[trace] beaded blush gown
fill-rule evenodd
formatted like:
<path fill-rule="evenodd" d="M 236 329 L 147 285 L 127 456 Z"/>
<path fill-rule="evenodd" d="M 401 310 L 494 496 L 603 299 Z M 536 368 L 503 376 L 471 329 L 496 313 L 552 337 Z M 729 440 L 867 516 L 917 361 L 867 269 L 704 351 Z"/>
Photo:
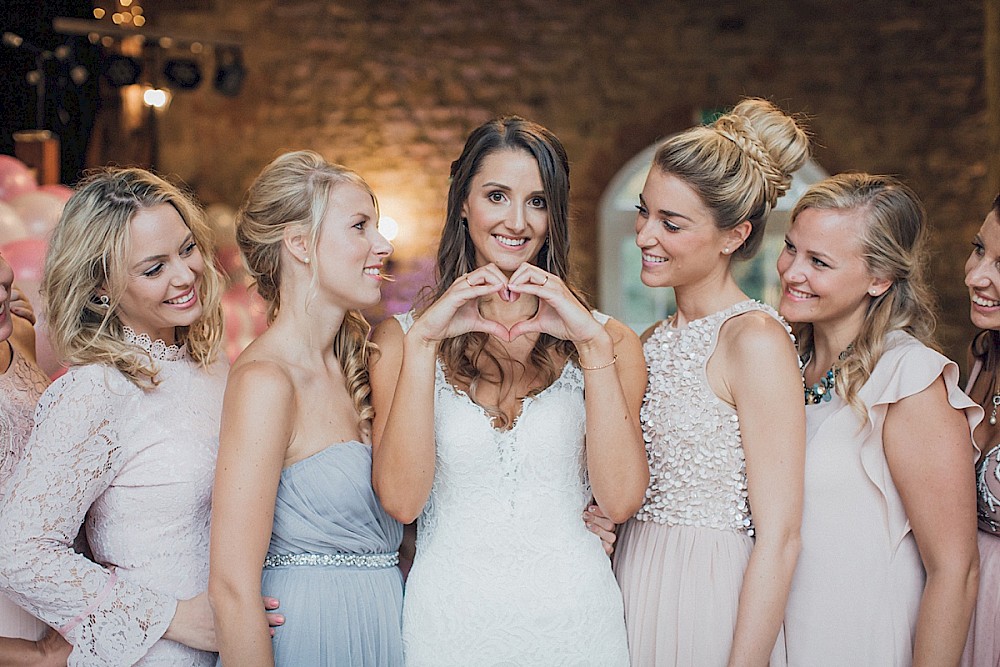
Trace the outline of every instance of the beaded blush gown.
<path fill-rule="evenodd" d="M 962 667 L 1000 667 L 1000 443 L 984 443 L 982 445 L 983 453 L 976 470 L 977 488 L 977 509 L 979 529 L 977 535 L 980 558 L 979 593 L 967 643 L 961 663 Z M 977 360 L 966 386 L 966 393 L 971 391 L 981 371 L 981 362 Z"/>
<path fill-rule="evenodd" d="M 0 344 L 10 346 L 12 358 L 9 367 L 0 377 L 0 503 L 4 497 L 15 464 L 22 456 L 32 428 L 34 411 L 38 400 L 50 382 L 41 370 L 21 355 L 7 340 Z M 42 637 L 48 629 L 46 625 L 4 596 L 0 594 L 0 637 L 7 637 L 36 640 Z"/>
<path fill-rule="evenodd" d="M 676 329 L 664 320 L 643 345 L 650 377 L 640 416 L 650 465 L 650 482 L 642 509 L 621 528 L 613 566 L 624 597 L 631 662 L 636 666 L 714 667 L 727 665 L 736 622 L 740 590 L 753 545 L 753 522 L 748 502 L 747 481 L 738 416 L 733 408 L 719 399 L 709 385 L 706 368 L 718 342 L 719 330 L 727 320 L 750 311 L 763 311 L 787 327 L 772 308 L 749 299 Z M 771 658 L 771 665 L 784 665 L 783 641 L 780 634 Z"/>
<path fill-rule="evenodd" d="M 69 666 L 128 665 L 194 667 L 213 665 L 216 656 L 162 638 L 174 614 L 178 600 L 191 598 L 207 590 L 210 506 L 227 364 L 221 360 L 204 369 L 181 348 L 126 331 L 126 341 L 148 351 L 160 369 L 156 388 L 142 391 L 113 367 L 97 364 L 72 367 L 46 390 L 39 402 L 33 432 L 0 506 L 0 588 L 27 610 L 58 630 L 74 646 Z M 72 544 L 84 520 L 94 563 L 73 551 Z"/>
<path fill-rule="evenodd" d="M 621 596 L 600 541 L 579 519 L 591 496 L 584 455 L 585 418 L 582 371 L 574 363 L 566 363 L 557 381 L 537 394 L 524 399 L 520 415 L 508 430 L 496 430 L 485 410 L 448 382 L 439 360 L 435 372 L 435 476 L 428 501 L 418 520 L 416 556 L 406 584 L 403 615 L 404 654 L 407 667 L 562 665 L 603 667 L 628 666 L 628 659 Z M 414 321 L 411 313 L 397 316 L 405 333 Z M 607 317 L 595 314 L 603 324 Z"/>

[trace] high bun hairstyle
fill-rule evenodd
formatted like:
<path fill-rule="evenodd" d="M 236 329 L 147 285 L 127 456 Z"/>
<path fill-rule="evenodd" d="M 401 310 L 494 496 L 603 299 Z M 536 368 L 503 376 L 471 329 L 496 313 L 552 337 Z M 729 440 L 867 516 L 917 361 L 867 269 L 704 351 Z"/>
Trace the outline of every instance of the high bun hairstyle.
<path fill-rule="evenodd" d="M 676 176 L 693 188 L 713 215 L 719 230 L 728 230 L 748 219 L 753 228 L 746 240 L 731 256 L 742 260 L 752 258 L 761 244 L 767 217 L 779 198 L 788 190 L 792 173 L 804 164 L 810 153 L 809 139 L 804 129 L 791 117 L 766 100 L 758 99 L 744 99 L 729 113 L 722 116 L 709 126 L 698 126 L 671 137 L 657 150 L 653 162 L 654 166 L 664 172 Z"/>
<path fill-rule="evenodd" d="M 935 326 L 934 301 L 924 275 L 924 268 L 928 263 L 926 219 L 923 206 L 911 188 L 891 176 L 856 173 L 845 173 L 830 177 L 811 186 L 793 208 L 792 223 L 806 209 L 830 210 L 857 215 L 865 224 L 860 238 L 861 253 L 870 275 L 891 280 L 891 285 L 883 294 L 869 299 L 865 318 L 850 355 L 837 366 L 836 390 L 863 418 L 868 414 L 857 395 L 881 357 L 886 335 L 893 330 L 905 331 L 929 347 L 935 347 L 933 336 Z M 806 358 L 813 352 L 813 326 L 807 322 L 793 327 L 800 353 Z"/>

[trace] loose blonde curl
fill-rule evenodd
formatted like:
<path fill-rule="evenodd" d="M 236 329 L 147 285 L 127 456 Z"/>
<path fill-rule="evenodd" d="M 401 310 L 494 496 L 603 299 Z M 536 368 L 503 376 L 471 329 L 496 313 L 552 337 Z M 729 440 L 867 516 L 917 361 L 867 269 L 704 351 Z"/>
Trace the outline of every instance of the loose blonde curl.
<path fill-rule="evenodd" d="M 929 347 L 936 347 L 934 336 L 935 322 L 934 299 L 924 277 L 924 268 L 928 263 L 925 211 L 916 194 L 907 186 L 893 177 L 860 173 L 845 173 L 828 178 L 811 186 L 794 207 L 791 218 L 793 222 L 806 209 L 833 210 L 857 214 L 865 223 L 861 240 L 863 256 L 870 275 L 891 280 L 889 289 L 878 297 L 870 297 L 862 327 L 847 357 L 836 364 L 836 390 L 866 422 L 868 409 L 858 397 L 858 392 L 867 381 L 882 355 L 886 335 L 893 330 L 905 331 Z M 793 325 L 801 357 L 808 358 L 813 353 L 813 326 L 809 322 Z"/>
<path fill-rule="evenodd" d="M 110 168 L 95 172 L 82 182 L 66 204 L 49 243 L 41 289 L 50 341 L 55 351 L 69 365 L 100 363 L 114 367 L 140 388 L 148 389 L 157 386 L 158 367 L 148 353 L 124 341 L 124 326 L 117 313 L 117 307 L 126 290 L 128 262 L 131 249 L 130 222 L 137 212 L 165 204 L 172 205 L 190 231 L 204 259 L 205 266 L 198 292 L 203 308 L 202 318 L 191 327 L 177 327 L 178 341 L 185 343 L 192 358 L 204 367 L 216 358 L 222 342 L 223 316 L 221 303 L 222 281 L 215 266 L 211 234 L 200 208 L 181 189 L 149 171 L 136 168 Z M 107 307 L 99 305 L 96 294 L 103 288 L 111 300 Z"/>
<path fill-rule="evenodd" d="M 327 162 L 321 155 L 312 151 L 302 150 L 283 154 L 266 166 L 250 187 L 236 219 L 236 236 L 243 260 L 258 292 L 267 305 L 267 320 L 272 322 L 280 309 L 281 248 L 286 227 L 301 226 L 309 230 L 312 273 L 315 283 L 317 266 L 325 259 L 314 253 L 331 194 L 339 184 L 349 184 L 359 187 L 370 195 L 377 210 L 377 200 L 371 188 L 359 174 L 345 167 Z M 361 422 L 369 421 L 375 416 L 370 399 L 371 392 L 368 369 L 369 356 L 377 352 L 377 346 L 368 340 L 371 327 L 359 311 L 348 311 L 334 339 L 333 351 L 341 365 L 348 391 Z"/>

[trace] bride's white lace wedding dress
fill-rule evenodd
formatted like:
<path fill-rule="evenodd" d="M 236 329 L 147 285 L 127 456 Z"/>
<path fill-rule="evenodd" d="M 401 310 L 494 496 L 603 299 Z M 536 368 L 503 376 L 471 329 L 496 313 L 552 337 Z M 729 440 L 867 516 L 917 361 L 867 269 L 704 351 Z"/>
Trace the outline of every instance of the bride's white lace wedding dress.
<path fill-rule="evenodd" d="M 435 376 L 436 470 L 430 497 L 419 519 L 416 557 L 406 585 L 403 616 L 404 653 L 407 666 L 590 665 L 605 667 L 629 665 L 621 595 L 599 539 L 587 530 L 580 515 L 592 497 L 585 466 L 583 376 L 577 365 L 567 362 L 558 379 L 537 395 L 524 399 L 520 414 L 509 430 L 496 430 L 485 410 L 448 383 L 439 361 Z M 412 314 L 397 316 L 405 332 L 413 322 Z"/>

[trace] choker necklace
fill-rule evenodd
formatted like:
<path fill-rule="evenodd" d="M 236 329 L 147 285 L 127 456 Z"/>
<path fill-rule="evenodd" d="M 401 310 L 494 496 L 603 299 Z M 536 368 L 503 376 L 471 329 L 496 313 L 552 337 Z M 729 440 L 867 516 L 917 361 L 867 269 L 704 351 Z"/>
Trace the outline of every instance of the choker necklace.
<path fill-rule="evenodd" d="M 804 386 L 804 399 L 806 405 L 813 405 L 825 401 L 830 401 L 834 393 L 836 372 L 836 363 L 820 378 L 820 380 L 811 386 Z M 838 355 L 838 363 L 844 361 L 853 349 L 853 342 L 842 352 Z M 804 367 L 811 361 L 811 357 L 803 360 L 803 380 L 804 378 Z M 995 397 L 995 406 L 1000 399 L 1000 397 Z M 996 406 L 994 408 L 994 415 L 996 411 Z"/>

